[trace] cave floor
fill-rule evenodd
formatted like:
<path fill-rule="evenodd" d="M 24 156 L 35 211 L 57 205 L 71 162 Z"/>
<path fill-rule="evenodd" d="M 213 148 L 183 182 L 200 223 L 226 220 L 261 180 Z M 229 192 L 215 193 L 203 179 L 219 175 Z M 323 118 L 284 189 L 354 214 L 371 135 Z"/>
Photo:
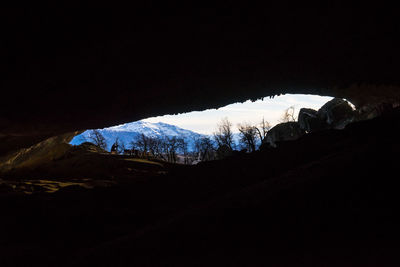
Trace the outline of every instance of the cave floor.
<path fill-rule="evenodd" d="M 377 119 L 356 123 L 341 131 L 326 131 L 310 134 L 296 141 L 282 143 L 276 148 L 250 154 L 241 154 L 219 161 L 205 162 L 194 166 L 170 165 L 157 162 L 140 162 L 102 155 L 97 166 L 86 158 L 98 156 L 88 155 L 81 161 L 70 157 L 41 169 L 8 177 L 3 180 L 16 182 L 24 176 L 23 182 L 72 183 L 52 193 L 39 190 L 30 194 L 6 190 L 0 184 L 0 266 L 245 266 L 398 266 L 400 249 L 400 208 L 398 153 L 400 146 L 396 129 L 400 117 L 400 113 L 396 112 Z M 72 172 L 71 166 L 80 166 L 77 171 Z M 93 186 L 81 186 L 86 182 Z"/>

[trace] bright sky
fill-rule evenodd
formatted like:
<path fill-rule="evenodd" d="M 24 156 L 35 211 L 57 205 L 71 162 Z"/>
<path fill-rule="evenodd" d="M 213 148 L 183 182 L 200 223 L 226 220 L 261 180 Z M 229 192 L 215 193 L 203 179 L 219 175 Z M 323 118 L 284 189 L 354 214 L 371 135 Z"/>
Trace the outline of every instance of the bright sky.
<path fill-rule="evenodd" d="M 272 126 L 278 123 L 284 111 L 290 106 L 294 106 L 296 110 L 296 116 L 300 108 L 312 108 L 317 110 L 325 103 L 332 99 L 332 97 L 325 97 L 313 95 L 292 95 L 288 94 L 276 97 L 272 99 L 268 97 L 263 100 L 258 100 L 254 102 L 248 101 L 241 103 L 232 104 L 216 109 L 211 109 L 199 112 L 198 111 L 173 115 L 167 115 L 149 118 L 144 120 L 150 122 L 162 122 L 175 125 L 182 128 L 205 134 L 212 134 L 216 129 L 218 124 L 222 118 L 227 117 L 229 121 L 233 124 L 235 132 L 237 132 L 237 124 L 245 122 L 253 124 L 258 124 L 263 118 L 269 122 Z"/>

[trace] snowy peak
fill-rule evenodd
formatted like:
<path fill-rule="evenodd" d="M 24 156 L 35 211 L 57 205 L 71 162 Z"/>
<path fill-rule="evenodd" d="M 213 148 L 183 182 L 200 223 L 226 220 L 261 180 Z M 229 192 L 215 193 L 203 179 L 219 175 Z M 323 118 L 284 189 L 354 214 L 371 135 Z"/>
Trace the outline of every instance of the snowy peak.
<path fill-rule="evenodd" d="M 136 121 L 138 122 L 133 122 L 119 125 L 103 129 L 103 130 L 116 131 L 132 131 L 130 132 L 137 131 L 141 131 L 141 130 L 146 128 L 150 129 L 152 128 L 156 128 L 153 124 L 141 121 Z"/>
<path fill-rule="evenodd" d="M 146 135 L 159 135 L 178 136 L 184 134 L 198 134 L 188 130 L 186 130 L 170 124 L 160 122 L 156 123 L 147 122 L 143 121 L 137 121 L 107 128 L 103 129 L 103 130 L 119 132 L 135 132 L 142 133 Z"/>
<path fill-rule="evenodd" d="M 149 137 L 180 137 L 185 139 L 189 146 L 189 149 L 194 146 L 194 140 L 203 136 L 204 135 L 172 125 L 162 122 L 154 123 L 143 121 L 136 121 L 138 122 L 133 122 L 110 127 L 102 129 L 98 129 L 101 134 L 103 135 L 106 140 L 108 150 L 110 150 L 112 145 L 117 138 L 128 147 L 131 142 L 136 140 L 139 135 L 143 134 Z M 74 137 L 70 144 L 77 145 L 87 141 L 91 141 L 91 130 L 89 130 L 79 135 Z"/>

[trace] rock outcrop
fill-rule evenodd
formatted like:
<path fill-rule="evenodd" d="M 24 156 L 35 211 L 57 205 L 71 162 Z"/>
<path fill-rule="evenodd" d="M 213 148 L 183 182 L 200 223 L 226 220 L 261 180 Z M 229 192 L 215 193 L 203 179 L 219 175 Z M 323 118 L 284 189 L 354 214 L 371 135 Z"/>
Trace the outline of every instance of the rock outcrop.
<path fill-rule="evenodd" d="M 345 126 L 355 120 L 357 114 L 346 100 L 338 98 L 334 98 L 323 105 L 318 111 L 308 108 L 304 108 L 300 109 L 297 122 L 287 122 L 278 124 L 269 130 L 264 142 L 272 147 L 276 147 L 276 142 L 295 140 L 307 133 L 328 129 L 344 129 Z"/>
<path fill-rule="evenodd" d="M 299 138 L 305 134 L 304 130 L 300 128 L 300 124 L 297 122 L 284 122 L 286 123 L 282 123 L 278 124 L 269 130 L 265 139 L 266 143 L 273 147 L 276 147 L 276 143 L 278 142 L 295 140 Z"/>
<path fill-rule="evenodd" d="M 317 111 L 308 108 L 304 108 L 300 109 L 298 117 L 298 121 L 301 129 L 305 130 L 307 132 L 313 132 L 326 129 L 343 129 L 345 126 L 354 121 L 357 120 L 357 114 L 346 100 L 338 98 L 334 98 L 325 104 Z"/>
<path fill-rule="evenodd" d="M 317 112 L 317 116 L 322 122 L 326 124 L 328 128 L 337 129 L 342 129 L 348 124 L 354 120 L 355 114 L 354 110 L 346 100 L 339 98 L 334 98 L 322 106 Z"/>
<path fill-rule="evenodd" d="M 311 132 L 316 130 L 325 128 L 326 126 L 324 122 L 318 117 L 318 112 L 315 110 L 308 108 L 301 108 L 299 112 L 298 118 L 298 122 L 301 129 L 305 130 L 307 132 Z"/>
<path fill-rule="evenodd" d="M 14 169 L 23 168 L 32 168 L 40 165 L 46 163 L 56 160 L 64 155 L 67 150 L 72 146 L 68 144 L 72 139 L 78 132 L 74 132 L 66 134 L 49 138 L 30 147 L 17 150 L 4 156 L 0 158 L 0 173 L 9 171 Z"/>

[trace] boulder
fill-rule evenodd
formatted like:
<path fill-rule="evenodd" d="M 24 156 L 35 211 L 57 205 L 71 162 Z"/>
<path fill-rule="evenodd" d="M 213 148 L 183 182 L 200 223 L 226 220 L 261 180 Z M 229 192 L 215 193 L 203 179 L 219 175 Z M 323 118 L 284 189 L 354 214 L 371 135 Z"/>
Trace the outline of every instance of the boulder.
<path fill-rule="evenodd" d="M 295 140 L 299 138 L 305 134 L 305 130 L 301 129 L 300 124 L 297 122 L 285 122 L 287 123 L 282 123 L 278 124 L 269 130 L 265 139 L 265 143 L 266 141 L 270 146 L 275 147 L 277 142 Z"/>
<path fill-rule="evenodd" d="M 318 110 L 317 115 L 320 120 L 327 124 L 328 128 L 338 129 L 342 129 L 348 124 L 354 120 L 355 114 L 354 110 L 346 100 L 339 98 L 334 98 L 325 104 Z"/>
<path fill-rule="evenodd" d="M 317 111 L 313 109 L 305 108 L 301 108 L 299 112 L 298 119 L 298 121 L 300 128 L 309 133 L 310 132 L 321 130 L 326 128 L 328 126 L 327 125 L 322 119 L 318 117 L 318 111 Z"/>

